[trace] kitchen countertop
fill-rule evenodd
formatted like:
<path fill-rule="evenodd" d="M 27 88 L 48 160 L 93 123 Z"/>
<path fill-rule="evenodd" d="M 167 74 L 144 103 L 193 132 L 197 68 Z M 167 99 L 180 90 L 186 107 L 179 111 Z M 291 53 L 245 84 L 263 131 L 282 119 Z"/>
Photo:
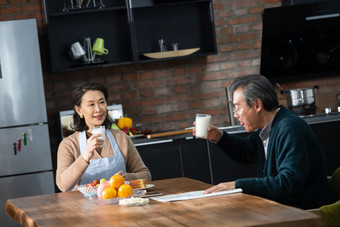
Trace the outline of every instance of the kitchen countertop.
<path fill-rule="evenodd" d="M 147 139 L 149 138 L 133 138 L 132 140 L 134 143 L 136 147 L 140 146 L 156 144 L 163 143 L 172 142 L 173 140 L 180 139 L 192 139 L 194 138 L 192 134 L 193 133 L 187 133 L 178 135 L 162 137 Z M 340 113 L 332 113 L 330 114 L 316 115 L 300 116 L 309 124 L 315 124 L 331 122 L 336 121 L 340 121 Z M 231 126 L 219 127 L 219 128 L 231 134 L 244 133 L 246 132 L 243 126 L 239 125 L 233 125 L 235 126 Z"/>
<path fill-rule="evenodd" d="M 340 119 L 340 113 L 338 112 L 335 113 L 319 115 L 314 115 L 302 116 L 302 118 L 306 120 L 307 123 L 312 124 L 323 123 L 335 121 L 339 121 Z"/>

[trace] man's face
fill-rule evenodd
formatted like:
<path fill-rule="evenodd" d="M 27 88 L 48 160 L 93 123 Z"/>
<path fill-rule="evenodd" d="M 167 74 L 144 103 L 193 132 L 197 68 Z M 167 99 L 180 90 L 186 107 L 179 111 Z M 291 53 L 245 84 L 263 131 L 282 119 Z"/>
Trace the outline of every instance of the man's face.
<path fill-rule="evenodd" d="M 239 88 L 233 92 L 233 97 L 234 113 L 234 117 L 239 120 L 240 124 L 241 125 L 245 128 L 246 132 L 251 132 L 257 129 L 258 129 L 258 115 L 253 104 L 250 108 L 244 99 L 243 98 L 243 88 Z"/>

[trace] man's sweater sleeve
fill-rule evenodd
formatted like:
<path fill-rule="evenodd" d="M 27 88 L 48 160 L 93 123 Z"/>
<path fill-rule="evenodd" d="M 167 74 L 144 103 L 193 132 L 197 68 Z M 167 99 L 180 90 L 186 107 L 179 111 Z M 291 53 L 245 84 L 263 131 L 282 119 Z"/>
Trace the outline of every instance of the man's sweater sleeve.
<path fill-rule="evenodd" d="M 256 131 L 252 133 L 245 137 L 240 137 L 235 135 L 231 135 L 223 131 L 223 134 L 221 138 L 216 144 L 223 152 L 236 162 L 240 164 L 251 164 L 256 163 L 257 159 L 257 147 L 259 146 L 258 142 L 259 142 L 258 132 Z"/>

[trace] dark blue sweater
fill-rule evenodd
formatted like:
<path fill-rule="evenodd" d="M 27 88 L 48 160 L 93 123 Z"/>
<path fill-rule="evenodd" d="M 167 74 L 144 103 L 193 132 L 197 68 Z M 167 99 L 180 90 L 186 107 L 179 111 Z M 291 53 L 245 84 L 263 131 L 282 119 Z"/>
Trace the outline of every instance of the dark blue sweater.
<path fill-rule="evenodd" d="M 331 202 L 330 192 L 327 179 L 323 153 L 317 138 L 311 128 L 305 121 L 280 105 L 280 110 L 273 119 L 267 150 L 267 159 L 265 159 L 263 145 L 259 136 L 260 130 L 256 130 L 248 136 L 244 138 L 228 134 L 224 132 L 222 137 L 217 144 L 225 153 L 237 162 L 242 164 L 257 163 L 258 171 L 258 177 L 241 179 L 236 180 L 236 188 L 242 188 L 244 193 L 264 197 L 285 204 L 305 209 L 317 208 Z"/>

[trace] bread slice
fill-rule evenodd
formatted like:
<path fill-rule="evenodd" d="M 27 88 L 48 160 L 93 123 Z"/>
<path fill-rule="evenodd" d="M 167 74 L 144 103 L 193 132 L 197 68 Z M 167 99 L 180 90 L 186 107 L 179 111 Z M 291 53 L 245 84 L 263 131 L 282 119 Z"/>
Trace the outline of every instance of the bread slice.
<path fill-rule="evenodd" d="M 144 188 L 146 187 L 146 179 L 136 179 L 138 180 L 133 180 L 129 181 L 129 184 L 133 189 Z"/>

